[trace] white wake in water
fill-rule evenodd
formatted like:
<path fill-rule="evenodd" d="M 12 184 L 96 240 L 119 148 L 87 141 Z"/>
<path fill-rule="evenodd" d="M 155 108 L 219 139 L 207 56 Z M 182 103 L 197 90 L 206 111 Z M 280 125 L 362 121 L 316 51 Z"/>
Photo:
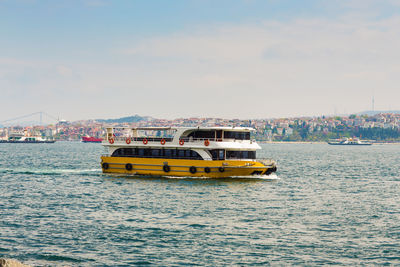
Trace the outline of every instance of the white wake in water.
<path fill-rule="evenodd" d="M 250 179 L 254 179 L 269 180 L 273 181 L 276 180 L 280 180 L 280 178 L 274 173 L 273 173 L 269 175 L 259 175 L 243 176 L 233 176 L 230 178 Z"/>
<path fill-rule="evenodd" d="M 0 174 L 20 174 L 43 175 L 65 175 L 69 174 L 84 175 L 90 175 L 103 174 L 100 168 L 86 169 L 49 169 L 51 168 L 43 169 L 39 169 L 17 168 L 0 168 Z M 230 179 L 238 179 L 261 180 L 266 180 L 270 181 L 281 180 L 275 173 L 268 175 L 260 175 L 238 176 L 234 176 L 222 178 L 203 177 L 179 176 L 157 176 L 139 175 L 131 174 L 133 175 L 125 174 L 105 174 L 109 176 L 122 177 L 160 178 L 175 179 L 219 179 L 223 180 Z"/>
<path fill-rule="evenodd" d="M 12 169 L 14 168 L 0 168 L 0 173 L 19 174 L 24 174 L 45 175 L 52 175 L 73 174 L 92 174 L 101 173 L 101 170 L 97 168 L 91 169 L 36 169 L 18 168 Z"/>
<path fill-rule="evenodd" d="M 170 179 L 222 179 L 220 180 L 227 179 L 248 179 L 263 180 L 267 180 L 271 181 L 280 180 L 280 179 L 274 172 L 273 174 L 267 175 L 259 175 L 239 176 L 233 176 L 221 178 L 205 177 L 196 177 L 186 176 L 182 177 L 176 176 L 162 176 L 162 177 Z"/>

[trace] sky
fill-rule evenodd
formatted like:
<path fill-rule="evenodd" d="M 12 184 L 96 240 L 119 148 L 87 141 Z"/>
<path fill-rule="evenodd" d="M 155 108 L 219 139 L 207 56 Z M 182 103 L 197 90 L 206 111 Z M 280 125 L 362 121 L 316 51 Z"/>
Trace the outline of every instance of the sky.
<path fill-rule="evenodd" d="M 115 118 L 138 114 L 158 118 L 207 117 L 247 119 L 348 114 L 372 109 L 372 97 L 375 101 L 374 110 L 400 110 L 400 1 L 394 0 L 218 0 L 148 0 L 144 1 L 130 0 L 111 1 L 107 0 L 0 0 L 0 121 L 40 111 L 71 121 L 84 119 Z"/>

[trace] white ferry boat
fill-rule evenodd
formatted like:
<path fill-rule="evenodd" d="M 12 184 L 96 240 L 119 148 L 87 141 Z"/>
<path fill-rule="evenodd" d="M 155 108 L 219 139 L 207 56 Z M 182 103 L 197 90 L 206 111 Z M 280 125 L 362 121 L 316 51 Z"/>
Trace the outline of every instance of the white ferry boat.
<path fill-rule="evenodd" d="M 23 132 L 13 132 L 9 134 L 8 138 L 2 140 L 2 143 L 54 143 L 55 141 L 54 139 L 42 138 L 41 136 L 31 135 L 25 131 Z"/>
<path fill-rule="evenodd" d="M 328 144 L 331 145 L 372 145 L 372 142 L 368 141 L 363 141 L 357 138 L 343 138 L 345 139 L 340 139 L 328 141 Z"/>
<path fill-rule="evenodd" d="M 106 131 L 106 136 L 101 144 L 107 149 L 107 154 L 101 157 L 101 165 L 104 173 L 115 173 L 139 175 L 171 176 L 208 177 L 220 178 L 225 177 L 260 175 L 268 175 L 277 171 L 276 162 L 270 159 L 256 159 L 256 151 L 262 148 L 255 141 L 250 139 L 251 128 L 233 127 L 142 127 L 135 128 L 119 127 L 108 127 Z"/>

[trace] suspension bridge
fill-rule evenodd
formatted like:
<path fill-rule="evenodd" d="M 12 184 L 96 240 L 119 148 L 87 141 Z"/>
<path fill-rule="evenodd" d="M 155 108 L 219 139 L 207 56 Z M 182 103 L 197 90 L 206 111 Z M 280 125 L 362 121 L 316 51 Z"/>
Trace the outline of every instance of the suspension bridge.
<path fill-rule="evenodd" d="M 36 112 L 20 116 L 0 121 L 0 125 L 4 125 L 2 126 L 9 125 L 23 124 L 26 125 L 26 124 L 33 125 L 31 124 L 39 125 L 43 125 L 44 121 L 48 122 L 49 121 L 58 123 L 61 120 L 43 111 L 39 111 L 37 112 Z M 29 121 L 27 120 L 30 119 Z"/>

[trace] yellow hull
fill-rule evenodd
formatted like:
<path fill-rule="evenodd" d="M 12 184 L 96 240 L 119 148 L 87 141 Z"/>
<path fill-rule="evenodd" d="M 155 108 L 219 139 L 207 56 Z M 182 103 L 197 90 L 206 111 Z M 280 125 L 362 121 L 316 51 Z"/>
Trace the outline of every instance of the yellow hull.
<path fill-rule="evenodd" d="M 143 175 L 166 176 L 193 177 L 202 177 L 219 178 L 237 176 L 243 176 L 267 174 L 277 170 L 275 164 L 267 166 L 259 162 L 242 160 L 217 160 L 213 161 L 203 160 L 166 159 L 158 158 L 141 158 L 119 157 L 109 157 L 103 156 L 101 159 L 103 173 L 115 173 L 120 174 Z"/>

